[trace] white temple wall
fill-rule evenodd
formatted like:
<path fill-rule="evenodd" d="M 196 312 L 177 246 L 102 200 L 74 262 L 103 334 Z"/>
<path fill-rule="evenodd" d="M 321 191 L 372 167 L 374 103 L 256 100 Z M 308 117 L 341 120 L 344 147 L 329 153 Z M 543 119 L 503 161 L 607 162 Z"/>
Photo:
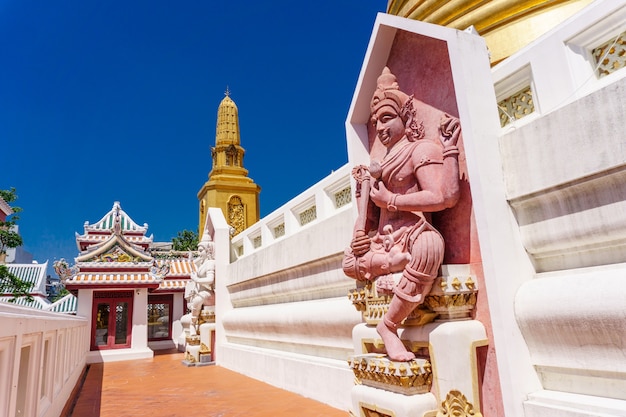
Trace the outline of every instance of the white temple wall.
<path fill-rule="evenodd" d="M 88 321 L 82 318 L 19 307 L 5 303 L 0 303 L 0 388 L 0 416 L 28 416 L 55 417 L 61 414 L 86 365 L 86 355 L 88 350 L 89 332 Z"/>
<path fill-rule="evenodd" d="M 172 342 L 174 347 L 178 347 L 178 342 L 179 336 L 183 331 L 183 326 L 181 322 L 182 314 L 184 310 L 184 295 L 181 291 L 180 293 L 173 293 L 173 319 L 171 331 L 172 335 Z"/>
<path fill-rule="evenodd" d="M 623 359 L 626 353 L 625 314 L 626 286 L 620 278 L 626 271 L 625 185 L 626 157 L 623 129 L 626 119 L 626 72 L 622 69 L 598 79 L 594 73 L 596 63 L 590 51 L 623 33 L 626 14 L 625 1 L 597 1 L 523 50 L 493 68 L 498 102 L 526 85 L 531 87 L 535 112 L 502 128 L 499 143 L 506 198 L 511 211 L 510 224 L 518 230 L 524 254 L 514 247 L 519 262 L 530 261 L 532 268 L 501 278 L 497 286 L 488 287 L 491 306 L 499 359 L 502 351 L 515 352 L 522 344 L 529 355 L 504 361 L 500 371 L 507 415 L 546 416 L 591 416 L 626 415 L 626 370 Z M 497 242 L 502 236 L 493 228 L 489 237 Z M 530 384 L 519 384 L 525 375 Z M 527 378 L 530 371 L 538 384 Z"/>

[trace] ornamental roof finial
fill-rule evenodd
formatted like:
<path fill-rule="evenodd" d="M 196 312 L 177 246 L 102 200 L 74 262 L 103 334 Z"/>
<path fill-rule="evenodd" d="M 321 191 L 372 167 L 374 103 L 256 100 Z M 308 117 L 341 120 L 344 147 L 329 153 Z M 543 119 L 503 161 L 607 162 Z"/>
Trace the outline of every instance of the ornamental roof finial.
<path fill-rule="evenodd" d="M 231 93 L 228 86 L 226 88 L 225 94 L 224 92 L 225 96 L 229 97 Z"/>

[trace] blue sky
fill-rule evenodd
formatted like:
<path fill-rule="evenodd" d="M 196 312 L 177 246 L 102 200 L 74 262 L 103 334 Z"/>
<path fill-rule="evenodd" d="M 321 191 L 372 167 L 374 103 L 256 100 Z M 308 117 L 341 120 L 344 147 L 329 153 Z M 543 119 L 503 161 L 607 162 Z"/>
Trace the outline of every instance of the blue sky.
<path fill-rule="evenodd" d="M 2 45 L 0 79 L 0 189 L 17 188 L 19 198 L 16 204 L 24 209 L 19 222 L 26 249 L 40 262 L 64 258 L 72 262 L 77 253 L 74 234 L 83 232 L 83 223 L 97 221 L 117 202 L 139 224 L 147 223 L 156 241 L 169 241 L 180 229 L 197 229 L 198 193 L 211 168 L 210 147 L 214 145 L 217 108 L 227 87 L 239 109 L 242 146 L 247 150 L 243 161 L 251 177 L 261 186 L 260 209 L 263 217 L 347 162 L 344 124 L 377 13 L 385 10 L 387 0 L 340 0 L 331 2 L 251 1 L 174 1 L 0 0 L 0 37 Z"/>

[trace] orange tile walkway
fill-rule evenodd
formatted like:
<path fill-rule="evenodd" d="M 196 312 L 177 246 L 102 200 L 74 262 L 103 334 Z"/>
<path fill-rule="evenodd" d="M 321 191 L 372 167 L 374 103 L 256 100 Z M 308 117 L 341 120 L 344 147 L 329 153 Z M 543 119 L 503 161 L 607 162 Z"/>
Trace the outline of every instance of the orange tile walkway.
<path fill-rule="evenodd" d="M 152 359 L 91 365 L 82 388 L 76 397 L 67 417 L 134 417 L 139 416 L 162 417 L 194 416 L 227 417 L 252 416 L 345 417 L 349 415 L 348 411 L 335 408 L 247 377 L 219 366 L 187 367 L 182 364 L 184 353 L 168 351 L 157 355 Z"/>

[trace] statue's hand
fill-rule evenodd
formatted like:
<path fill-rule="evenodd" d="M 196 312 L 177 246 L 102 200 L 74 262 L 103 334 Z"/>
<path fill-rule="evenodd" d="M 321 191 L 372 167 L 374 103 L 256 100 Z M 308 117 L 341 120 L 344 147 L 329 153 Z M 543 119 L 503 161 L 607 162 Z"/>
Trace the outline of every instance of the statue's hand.
<path fill-rule="evenodd" d="M 355 256 L 361 256 L 368 252 L 370 248 L 371 240 L 367 234 L 363 231 L 359 230 L 355 232 L 355 234 L 350 246 Z"/>
<path fill-rule="evenodd" d="M 440 141 L 444 147 L 455 147 L 457 144 L 461 130 L 460 126 L 460 122 L 458 118 L 453 117 L 447 114 L 445 114 L 441 119 L 439 128 L 440 132 Z"/>
<path fill-rule="evenodd" d="M 371 187 L 370 193 L 370 197 L 377 206 L 381 208 L 386 208 L 391 201 L 393 194 L 387 189 L 382 181 L 377 181 L 375 185 Z"/>

